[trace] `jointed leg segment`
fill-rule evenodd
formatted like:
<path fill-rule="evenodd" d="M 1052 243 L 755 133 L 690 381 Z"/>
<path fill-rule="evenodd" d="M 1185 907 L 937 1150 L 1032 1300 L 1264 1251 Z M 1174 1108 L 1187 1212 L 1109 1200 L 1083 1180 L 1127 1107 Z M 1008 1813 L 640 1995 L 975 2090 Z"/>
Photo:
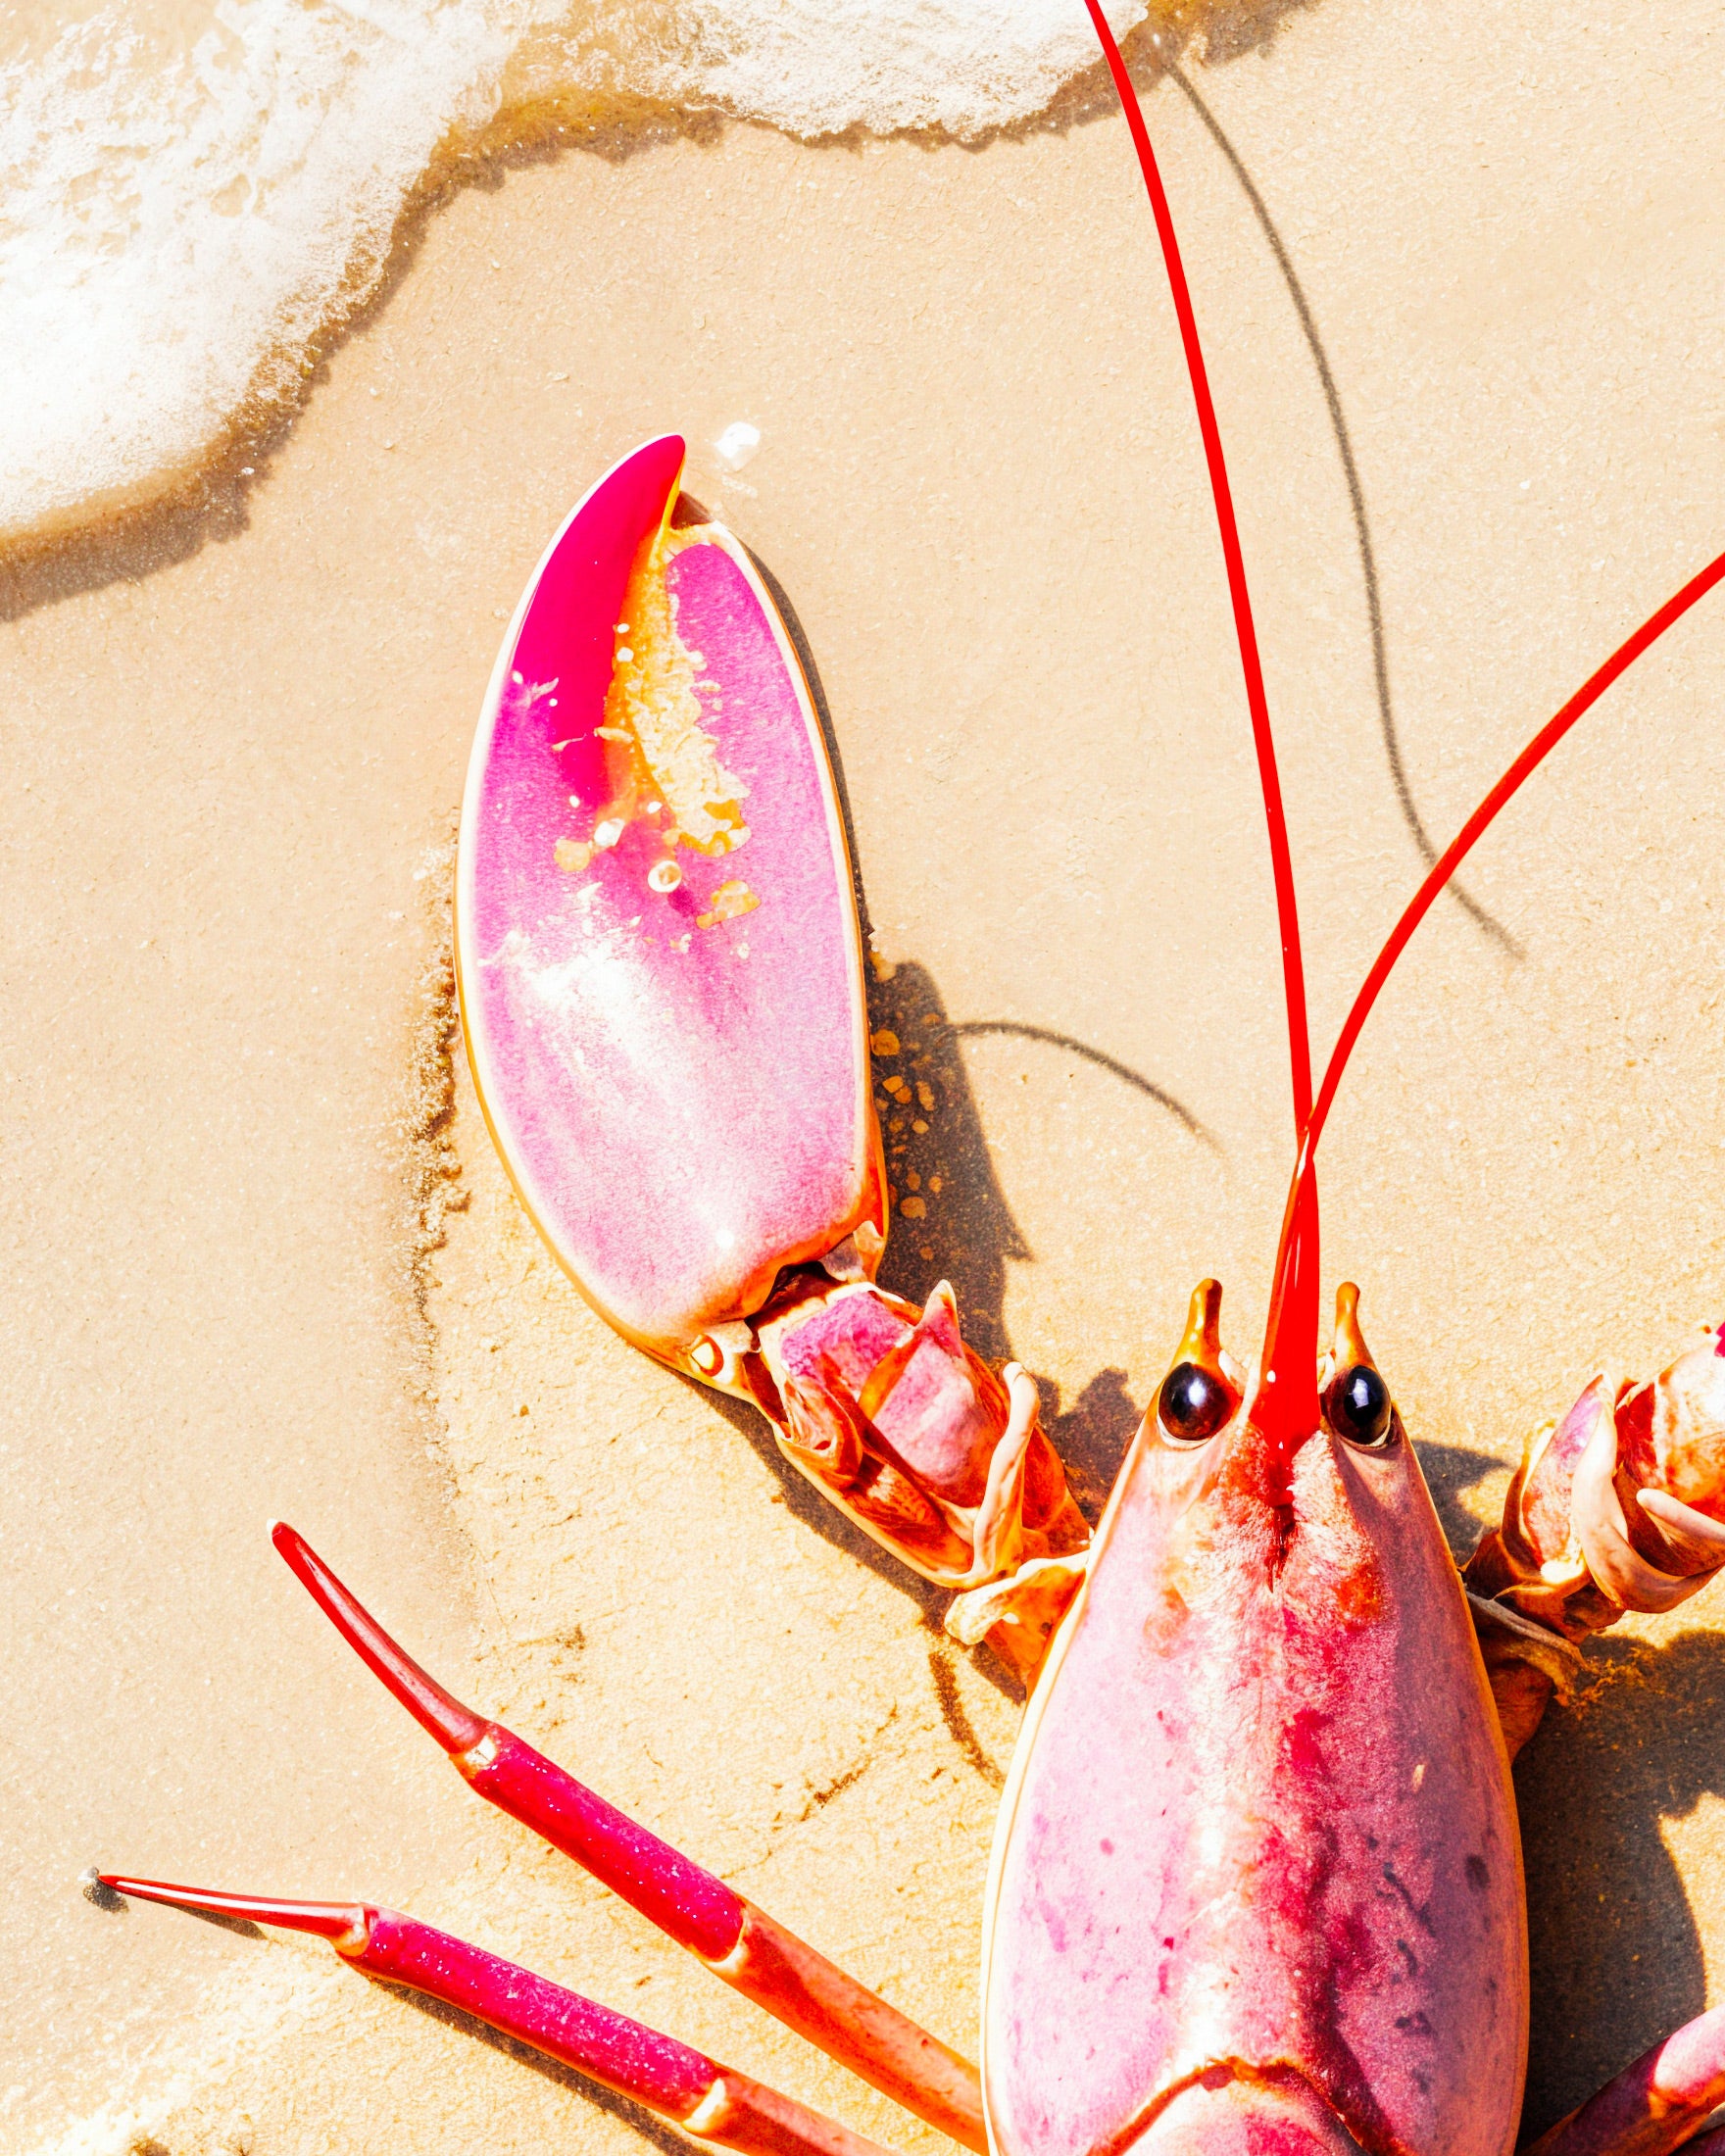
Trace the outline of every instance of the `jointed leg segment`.
<path fill-rule="evenodd" d="M 1691 2143 L 1725 2097 L 1725 2007 L 1701 2014 L 1637 2059 L 1589 2100 L 1521 2152 L 1521 2156 L 1664 2156 Z"/>
<path fill-rule="evenodd" d="M 103 1884 L 120 1894 L 244 1918 L 323 1936 L 356 1969 L 442 2000 L 656 2112 L 699 2138 L 749 2156 L 884 2156 L 878 2145 L 794 2100 L 640 2023 L 414 1919 L 367 1904 L 301 1902 L 217 1892 L 104 1874 Z"/>
<path fill-rule="evenodd" d="M 407 1655 L 292 1528 L 278 1522 L 271 1529 L 276 1548 L 343 1637 L 397 1699 L 436 1739 L 472 1788 L 577 1862 L 725 1981 L 861 2078 L 967 2148 L 986 2149 L 978 2077 L 969 2063 L 715 1877 L 624 1815 L 512 1732 L 464 1706 Z"/>

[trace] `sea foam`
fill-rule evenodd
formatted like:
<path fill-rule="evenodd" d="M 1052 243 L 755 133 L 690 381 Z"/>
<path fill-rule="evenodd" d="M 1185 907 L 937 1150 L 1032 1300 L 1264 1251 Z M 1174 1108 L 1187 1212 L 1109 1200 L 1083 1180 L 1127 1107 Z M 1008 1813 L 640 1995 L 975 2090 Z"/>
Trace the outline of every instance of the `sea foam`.
<path fill-rule="evenodd" d="M 713 0 L 564 5 L 542 0 L 139 0 L 94 12 L 74 0 L 12 12 L 0 28 L 0 546 L 40 539 L 168 492 L 206 463 L 245 416 L 290 392 L 317 333 L 376 279 L 403 205 L 444 152 L 477 136 L 526 101 L 572 97 L 619 110 L 709 109 L 764 120 L 803 136 L 931 127 L 964 139 L 1033 114 L 1097 54 L 1082 0 Z M 1143 18 L 1145 0 L 1108 0 L 1117 31 Z"/>

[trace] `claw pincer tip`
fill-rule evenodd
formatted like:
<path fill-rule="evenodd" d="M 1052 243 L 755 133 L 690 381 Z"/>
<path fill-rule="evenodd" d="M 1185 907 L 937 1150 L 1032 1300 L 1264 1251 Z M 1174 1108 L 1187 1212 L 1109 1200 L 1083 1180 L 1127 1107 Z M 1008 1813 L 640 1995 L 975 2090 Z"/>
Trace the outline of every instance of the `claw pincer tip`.
<path fill-rule="evenodd" d="M 451 1754 L 468 1751 L 484 1738 L 489 1725 L 451 1694 L 413 1660 L 377 1623 L 290 1524 L 274 1520 L 270 1529 L 272 1544 L 342 1637 L 393 1695 Z"/>
<path fill-rule="evenodd" d="M 350 1958 L 364 1946 L 377 1912 L 362 1904 L 296 1900 L 230 1893 L 98 1872 L 97 1881 L 105 1888 L 123 1897 L 147 1900 L 195 1912 L 266 1924 L 324 1937 Z"/>

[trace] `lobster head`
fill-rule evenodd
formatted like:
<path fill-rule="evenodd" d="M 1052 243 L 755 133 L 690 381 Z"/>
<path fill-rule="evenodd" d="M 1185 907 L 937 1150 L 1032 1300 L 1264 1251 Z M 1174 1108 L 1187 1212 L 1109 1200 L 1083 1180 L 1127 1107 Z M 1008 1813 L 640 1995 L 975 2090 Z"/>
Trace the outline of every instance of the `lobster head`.
<path fill-rule="evenodd" d="M 998 1830 L 987 1921 L 984 2080 L 993 2135 L 1004 2156 L 1102 2156 L 1126 2149 L 1444 2151 L 1500 2156 L 1513 2144 L 1525 2054 L 1528 1981 L 1519 1845 L 1504 1755 L 1460 1586 L 1420 1471 L 1358 1326 L 1356 1290 L 1343 1287 L 1328 1353 L 1315 1350 L 1316 1212 L 1308 1177 L 1291 1207 L 1264 1350 L 1244 1368 L 1220 1346 L 1220 1288 L 1203 1283 L 1172 1369 L 1136 1438 L 1100 1529 L 1090 1570 L 1032 1697 Z"/>

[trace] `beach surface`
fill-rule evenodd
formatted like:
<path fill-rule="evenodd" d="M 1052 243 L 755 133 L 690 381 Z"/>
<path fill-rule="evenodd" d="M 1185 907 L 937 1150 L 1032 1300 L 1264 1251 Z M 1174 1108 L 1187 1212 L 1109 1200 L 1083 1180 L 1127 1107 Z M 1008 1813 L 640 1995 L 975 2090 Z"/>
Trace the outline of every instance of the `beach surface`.
<path fill-rule="evenodd" d="M 1269 867 L 1211 510 L 1167 295 L 1123 122 L 1103 96 L 977 146 L 862 138 L 818 147 L 730 122 L 598 151 L 540 139 L 409 221 L 378 298 L 327 355 L 295 416 L 213 473 L 206 497 L 1 566 L 9 1357 L 0 1469 L 7 1656 L 0 2123 L 28 2156 L 628 2151 L 674 2134 L 344 1970 L 318 1944 L 86 1900 L 84 1867 L 407 1908 L 689 2039 L 909 2152 L 940 2145 L 714 1982 L 466 1788 L 328 1630 L 268 1545 L 268 1518 L 298 1526 L 424 1662 L 963 2049 L 974 2045 L 982 1880 L 1019 1701 L 999 1668 L 943 1639 L 939 1602 L 804 1490 L 748 1414 L 645 1362 L 592 1318 L 516 1205 L 471 1097 L 448 994 L 453 817 L 496 643 L 551 530 L 600 471 L 651 433 L 688 435 L 688 488 L 746 540 L 789 596 L 833 715 L 887 1024 L 924 1040 L 943 1080 L 926 1218 L 896 1226 L 885 1278 L 912 1296 L 951 1277 L 973 1344 L 1027 1364 L 1093 1510 L 1178 1340 L 1193 1283 L 1216 1273 L 1236 1351 L 1255 1346 L 1292 1150 Z M 1725 544 L 1725 413 L 1718 361 L 1725 106 L 1717 12 L 1680 0 L 1651 23 L 1318 0 L 1262 41 L 1146 85 L 1228 444 L 1288 796 L 1316 1038 L 1326 1044 L 1423 864 L 1410 813 L 1441 846 L 1519 746 L 1634 625 Z M 1495 1513 L 1523 1439 L 1603 1365 L 1649 1375 L 1724 1315 L 1725 606 L 1713 600 L 1608 697 L 1490 837 L 1413 944 L 1353 1064 L 1324 1146 L 1325 1277 L 1361 1283 L 1364 1324 L 1459 1550 Z M 1529 2123 L 1545 2125 L 1673 2024 L 1725 1997 L 1725 1590 L 1611 1637 L 1593 1691 L 1544 1730 L 1520 1769 L 1536 1968 Z M 731 473 L 712 446 L 739 418 L 761 428 L 760 455 Z"/>

